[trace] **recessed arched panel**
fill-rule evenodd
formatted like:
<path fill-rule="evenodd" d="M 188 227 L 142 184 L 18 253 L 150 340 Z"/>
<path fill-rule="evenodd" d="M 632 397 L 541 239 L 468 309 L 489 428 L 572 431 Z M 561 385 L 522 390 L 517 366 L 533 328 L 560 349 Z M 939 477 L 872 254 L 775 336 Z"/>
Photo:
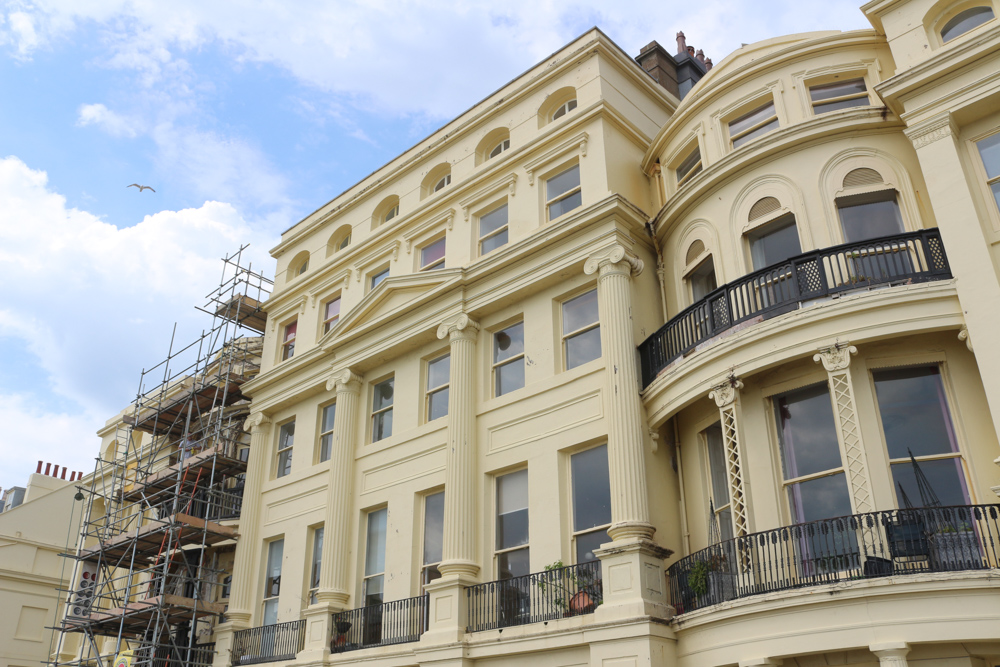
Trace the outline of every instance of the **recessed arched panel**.
<path fill-rule="evenodd" d="M 434 194 L 448 187 L 451 183 L 451 163 L 443 163 L 438 165 L 429 171 L 422 182 L 421 191 L 421 197 L 422 199 Z"/>
<path fill-rule="evenodd" d="M 372 218 L 372 230 L 395 219 L 400 214 L 400 201 L 398 196 L 391 195 L 383 199 L 374 210 Z"/>
<path fill-rule="evenodd" d="M 302 251 L 296 254 L 290 263 L 286 272 L 286 281 L 290 281 L 303 274 L 309 269 L 309 261 L 310 255 L 309 251 Z"/>
<path fill-rule="evenodd" d="M 877 171 L 873 169 L 864 167 L 851 170 L 845 177 L 842 184 L 843 188 L 865 187 L 864 186 L 880 184 L 884 182 L 882 175 Z"/>
<path fill-rule="evenodd" d="M 781 209 L 781 202 L 775 197 L 768 196 L 762 198 L 755 203 L 751 208 L 748 215 L 748 221 L 753 221 L 770 214 Z"/>
<path fill-rule="evenodd" d="M 538 124 L 540 128 L 554 120 L 558 120 L 573 112 L 577 107 L 577 91 L 575 87 L 569 86 L 554 90 L 545 100 L 539 108 L 538 113 Z"/>
<path fill-rule="evenodd" d="M 510 148 L 510 133 L 508 128 L 504 127 L 500 127 L 492 130 L 482 139 L 476 149 L 475 162 L 477 166 L 492 159 L 496 159 L 507 150 Z"/>
<path fill-rule="evenodd" d="M 705 253 L 706 249 L 704 242 L 700 239 L 696 239 L 689 245 L 685 258 L 685 265 L 690 264 L 703 254 Z"/>
<path fill-rule="evenodd" d="M 352 226 L 346 224 L 339 227 L 331 236 L 327 245 L 327 258 L 345 249 L 351 244 L 352 238 Z"/>
<path fill-rule="evenodd" d="M 940 34 L 943 42 L 947 42 L 970 31 L 976 27 L 994 18 L 994 13 L 992 8 L 988 6 L 978 6 L 965 9 L 949 20 L 941 27 Z"/>

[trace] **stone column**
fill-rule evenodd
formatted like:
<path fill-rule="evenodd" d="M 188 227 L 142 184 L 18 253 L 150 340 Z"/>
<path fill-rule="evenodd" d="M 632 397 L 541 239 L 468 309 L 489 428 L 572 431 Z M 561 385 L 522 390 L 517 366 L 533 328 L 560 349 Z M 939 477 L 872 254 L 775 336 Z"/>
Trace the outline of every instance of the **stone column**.
<path fill-rule="evenodd" d="M 352 516 L 355 446 L 358 406 L 362 377 L 346 368 L 333 375 L 326 383 L 326 391 L 336 391 L 336 409 L 330 458 L 328 462 L 328 482 L 325 507 L 323 547 L 321 558 L 319 588 L 316 595 L 317 601 L 302 612 L 306 623 L 306 639 L 304 649 L 297 657 L 301 660 L 319 660 L 329 656 L 332 636 L 332 615 L 345 609 L 350 598 L 348 587 L 350 567 L 350 529 Z"/>
<path fill-rule="evenodd" d="M 476 347 L 480 325 L 462 313 L 442 321 L 436 333 L 439 339 L 449 338 L 450 346 L 450 364 L 443 537 L 442 563 L 438 566 L 442 577 L 426 587 L 429 597 L 429 629 L 420 640 L 427 644 L 453 643 L 463 638 L 467 621 L 467 598 L 465 587 L 477 583 L 479 565 L 476 557 L 479 477 L 477 462 L 475 387 Z"/>
<path fill-rule="evenodd" d="M 250 627 L 254 604 L 254 584 L 257 578 L 257 558 L 261 551 L 261 544 L 258 537 L 261 511 L 261 493 L 270 452 L 271 418 L 261 412 L 254 412 L 245 422 L 244 429 L 251 432 L 251 440 L 243 493 L 239 527 L 240 537 L 237 543 L 233 568 L 229 608 L 226 615 L 227 622 L 217 626 L 215 632 L 217 653 L 215 659 L 215 665 L 230 665 L 230 651 L 233 632 Z"/>
<path fill-rule="evenodd" d="M 880 667 L 907 667 L 908 663 L 906 657 L 910 649 L 909 645 L 904 642 L 883 642 L 869 645 L 869 650 L 879 658 Z"/>
<path fill-rule="evenodd" d="M 650 521 L 645 471 L 644 446 L 647 426 L 639 395 L 641 388 L 638 375 L 631 300 L 632 276 L 641 274 L 643 262 L 618 243 L 590 255 L 583 268 L 588 276 L 598 272 L 598 293 L 602 352 L 605 362 L 605 402 L 608 418 L 608 451 L 612 517 L 612 525 L 607 531 L 613 541 L 594 553 L 601 559 L 604 602 L 595 612 L 602 622 L 639 616 L 672 617 L 673 611 L 667 603 L 663 561 L 671 552 L 656 545 L 651 539 L 655 530 Z"/>
<path fill-rule="evenodd" d="M 857 514 L 871 512 L 875 509 L 872 495 L 866 455 L 856 412 L 850 368 L 850 356 L 857 354 L 857 347 L 847 344 L 839 344 L 831 347 L 820 349 L 814 356 L 814 361 L 822 364 L 828 373 L 833 409 L 838 428 L 837 432 L 851 494 L 852 511 Z"/>
<path fill-rule="evenodd" d="M 741 413 L 739 401 L 739 391 L 743 386 L 743 382 L 732 376 L 725 382 L 713 388 L 708 397 L 714 400 L 719 409 L 727 472 L 734 537 L 746 536 L 750 531 L 749 514 L 743 464 L 742 447 Z"/>

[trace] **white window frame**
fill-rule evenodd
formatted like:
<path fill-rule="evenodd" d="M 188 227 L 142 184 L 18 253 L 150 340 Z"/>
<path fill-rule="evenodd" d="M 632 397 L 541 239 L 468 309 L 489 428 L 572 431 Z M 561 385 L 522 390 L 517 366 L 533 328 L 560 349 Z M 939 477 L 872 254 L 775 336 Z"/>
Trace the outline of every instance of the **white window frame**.
<path fill-rule="evenodd" d="M 736 150 L 750 141 L 760 138 L 759 136 L 744 140 L 738 146 L 736 142 L 764 127 L 774 122 L 779 124 L 773 129 L 763 134 L 767 134 L 775 130 L 780 129 L 781 125 L 778 113 L 778 107 L 773 95 L 762 98 L 763 103 L 726 121 L 726 128 L 728 132 L 728 141 L 731 150 Z M 772 114 L 746 128 L 734 133 L 732 125 L 763 110 L 768 106 L 772 106 Z"/>
<path fill-rule="evenodd" d="M 376 430 L 376 420 L 383 415 L 392 413 L 394 405 L 394 396 L 395 392 L 394 375 L 390 375 L 372 384 L 372 390 L 371 394 L 372 398 L 370 423 L 371 425 L 371 441 L 373 444 L 392 437 L 392 429 L 390 425 L 389 433 L 376 440 L 375 438 Z M 375 409 L 375 397 L 379 387 L 387 382 L 391 382 L 393 393 L 390 404 L 381 408 Z"/>
<path fill-rule="evenodd" d="M 339 293 L 327 300 L 323 304 L 323 314 L 324 318 L 323 323 L 323 334 L 328 333 L 339 320 L 342 304 L 342 295 Z M 337 314 L 331 317 L 328 316 L 329 308 L 334 302 L 338 302 Z"/>
<path fill-rule="evenodd" d="M 590 293 L 594 293 L 598 303 L 598 312 L 596 320 L 568 333 L 564 332 L 564 326 L 560 326 L 563 363 L 563 368 L 570 371 L 568 354 L 569 350 L 568 343 L 571 339 L 577 337 L 594 329 L 600 329 L 600 305 L 596 287 L 575 294 L 562 300 L 560 304 L 560 325 L 566 320 L 566 308 L 567 304 Z M 595 359 L 584 362 L 574 367 L 576 368 L 601 358 L 604 352 L 602 347 L 600 356 Z"/>
<path fill-rule="evenodd" d="M 323 428 L 326 411 L 332 409 L 334 412 L 334 422 L 336 419 L 336 401 L 320 406 L 319 413 L 319 437 L 318 460 L 319 463 L 329 460 L 332 456 L 333 435 L 336 424 L 331 424 L 329 429 L 324 432 Z M 323 454 L 325 446 L 328 449 L 326 458 Z"/>
<path fill-rule="evenodd" d="M 445 264 L 447 253 L 447 237 L 443 235 L 422 245 L 418 248 L 420 264 L 419 271 L 430 271 L 445 268 Z M 424 263 L 424 252 L 438 243 L 444 244 L 444 253 L 439 259 Z"/>
<path fill-rule="evenodd" d="M 674 170 L 676 178 L 676 185 L 678 188 L 686 183 L 703 170 L 703 159 L 701 155 L 700 146 L 696 140 L 690 150 L 685 153 L 685 157 L 679 162 Z M 681 169 L 687 165 L 693 158 L 694 160 L 682 175 Z"/>
<path fill-rule="evenodd" d="M 320 585 L 320 581 L 322 562 L 322 552 L 325 528 L 322 524 L 312 529 L 310 569 L 308 581 L 309 587 L 307 593 L 308 604 L 312 605 L 318 603 L 317 596 Z"/>
<path fill-rule="evenodd" d="M 505 138 L 487 153 L 486 158 L 488 160 L 497 157 L 505 151 L 509 149 L 510 145 L 510 138 Z"/>
<path fill-rule="evenodd" d="M 552 113 L 551 120 L 554 121 L 562 117 L 567 115 L 578 107 L 578 102 L 575 97 L 564 102 L 555 109 Z"/>
<path fill-rule="evenodd" d="M 426 562 L 424 559 L 426 549 L 427 533 L 427 502 L 429 498 L 439 495 L 444 495 L 445 491 L 441 490 L 429 493 L 423 496 L 423 513 L 420 560 L 421 561 L 420 574 L 420 592 L 424 594 L 426 585 L 434 580 L 428 580 L 428 574 L 432 569 L 436 571 L 442 561 L 431 563 Z M 440 571 L 435 579 L 440 578 Z M 442 536 L 442 550 L 443 548 L 443 534 Z"/>
<path fill-rule="evenodd" d="M 431 400 L 434 395 L 450 388 L 450 373 L 447 381 L 440 385 L 432 387 L 430 385 L 430 365 L 445 358 L 449 358 L 449 370 L 450 368 L 450 351 L 444 353 L 427 360 L 426 365 L 427 366 L 426 373 L 427 378 L 424 402 L 424 418 L 426 422 L 432 421 L 430 414 Z M 447 413 L 441 417 L 447 416 Z"/>
<path fill-rule="evenodd" d="M 295 434 L 295 418 L 281 424 L 278 429 L 278 436 L 276 454 L 276 463 L 275 478 L 279 478 L 290 475 L 292 471 L 293 454 Z M 286 430 L 289 426 L 291 429 L 290 438 L 286 436 Z M 287 453 L 287 460 L 284 459 Z M 282 472 L 287 468 L 287 472 Z M 288 445 L 284 446 L 287 441 Z"/>
<path fill-rule="evenodd" d="M 284 547 L 284 535 L 268 540 L 265 544 L 265 566 L 261 613 L 262 625 L 267 616 L 268 605 L 272 603 L 275 607 L 279 606 Z M 278 557 L 277 567 L 273 568 L 272 557 L 272 546 L 280 542 L 282 555 Z M 278 572 L 276 577 L 269 576 L 274 568 Z M 278 588 L 273 595 L 269 595 L 274 587 Z M 275 617 L 277 621 L 279 609 L 275 609 Z"/>
<path fill-rule="evenodd" d="M 574 452 L 570 456 L 570 470 L 571 480 L 570 484 L 571 498 L 571 521 L 573 530 L 571 534 L 571 551 L 573 556 L 574 562 L 578 562 L 577 553 L 577 541 L 579 537 L 603 531 L 605 532 L 613 525 L 610 521 L 605 524 L 588 528 L 577 530 L 575 523 L 575 498 L 573 494 L 573 485 L 576 481 L 572 479 L 572 459 L 573 457 L 601 447 L 607 448 L 607 443 L 602 443 L 604 444 Z M 610 484 L 610 465 L 608 472 Z"/>
<path fill-rule="evenodd" d="M 441 177 L 435 184 L 432 188 L 432 193 L 438 192 L 446 187 L 451 184 L 451 172 Z"/>
<path fill-rule="evenodd" d="M 573 209 L 564 212 L 554 218 L 551 215 L 551 206 L 577 193 L 582 193 L 582 173 L 579 162 L 578 162 L 547 177 L 544 184 L 546 201 L 545 205 L 546 221 L 550 222 L 571 212 Z M 574 187 L 555 196 L 550 198 L 548 190 L 549 182 L 554 179 L 573 170 L 577 170 L 580 183 Z M 581 196 L 581 204 L 577 208 L 583 207 Z"/>
<path fill-rule="evenodd" d="M 285 361 L 294 357 L 294 351 L 297 334 L 297 318 L 283 325 L 282 330 L 283 333 L 281 345 L 281 354 L 280 352 L 281 361 Z M 294 327 L 294 331 L 289 336 L 289 329 Z"/>
<path fill-rule="evenodd" d="M 507 245 L 510 241 L 510 210 L 508 201 L 504 200 L 502 204 L 493 207 L 483 213 L 476 216 L 477 252 L 478 256 L 482 257 Z M 482 219 L 501 210 L 506 208 L 506 223 L 485 235 L 481 234 L 481 223 Z M 485 253 L 483 251 L 483 243 L 507 231 L 507 241 L 499 246 Z"/>
<path fill-rule="evenodd" d="M 864 76 L 859 76 L 850 79 L 829 81 L 821 83 L 808 83 L 808 93 L 811 109 L 814 116 L 820 115 L 824 113 L 830 113 L 837 110 L 821 111 L 817 111 L 817 107 L 821 107 L 830 104 L 838 102 L 859 99 L 864 100 L 864 104 L 859 104 L 855 106 L 870 106 L 870 98 L 867 81 Z M 858 82 L 859 80 L 865 88 L 862 92 L 854 93 L 818 100 L 813 96 L 813 91 L 836 86 Z"/>
<path fill-rule="evenodd" d="M 496 337 L 508 329 L 520 324 L 522 325 L 522 336 L 524 320 L 512 322 L 493 332 L 491 339 L 491 349 L 490 353 L 491 365 L 491 379 L 492 389 L 491 393 L 493 397 L 499 397 L 517 391 L 517 388 L 503 394 L 498 393 L 498 389 L 497 382 L 498 378 L 497 371 L 500 367 L 518 362 L 525 364 L 525 351 L 499 362 L 495 361 L 496 355 Z M 527 382 L 525 377 L 525 384 L 518 389 L 523 389 Z"/>

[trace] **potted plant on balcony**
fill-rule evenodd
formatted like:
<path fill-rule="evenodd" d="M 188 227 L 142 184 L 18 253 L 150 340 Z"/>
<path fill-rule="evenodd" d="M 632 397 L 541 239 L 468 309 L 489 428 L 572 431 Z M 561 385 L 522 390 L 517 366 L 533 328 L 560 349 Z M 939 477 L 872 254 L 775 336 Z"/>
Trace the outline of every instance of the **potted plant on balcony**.
<path fill-rule="evenodd" d="M 548 597 L 561 616 L 568 617 L 590 613 L 601 603 L 600 588 L 600 580 L 593 577 L 588 572 L 566 567 L 560 559 L 544 567 L 544 571 L 534 583 L 542 594 Z"/>
<path fill-rule="evenodd" d="M 720 603 L 735 598 L 736 576 L 729 571 L 728 560 L 723 552 L 719 551 L 693 563 L 688 571 L 687 580 L 688 585 L 697 598 L 698 606 L 702 607 Z"/>

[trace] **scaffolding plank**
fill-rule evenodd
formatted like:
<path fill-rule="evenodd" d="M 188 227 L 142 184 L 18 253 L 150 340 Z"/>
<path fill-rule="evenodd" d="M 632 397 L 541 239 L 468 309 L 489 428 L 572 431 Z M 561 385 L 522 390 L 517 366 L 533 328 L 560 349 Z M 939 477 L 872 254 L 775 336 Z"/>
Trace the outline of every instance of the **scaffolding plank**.
<path fill-rule="evenodd" d="M 158 408 L 145 410 L 136 416 L 125 415 L 123 421 L 136 429 L 152 434 L 182 436 L 186 419 L 186 408 L 190 400 L 194 399 L 197 413 L 203 413 L 214 407 L 226 407 L 244 398 L 239 387 L 247 380 L 243 376 L 233 373 L 227 373 L 220 377 L 215 377 L 199 382 L 193 389 L 187 388 L 179 395 L 163 402 Z M 216 397 L 224 393 L 224 402 L 216 403 Z"/>
<path fill-rule="evenodd" d="M 202 532 L 206 546 L 237 538 L 239 532 L 234 528 L 179 512 L 171 516 L 158 520 L 152 520 L 147 525 L 118 535 L 92 548 L 81 551 L 79 559 L 91 562 L 112 562 L 130 553 L 134 543 L 135 555 L 137 559 L 154 558 L 159 554 L 163 544 L 163 533 L 169 529 L 179 527 L 176 537 L 172 544 L 174 548 L 189 544 L 202 544 Z"/>
<path fill-rule="evenodd" d="M 219 306 L 215 312 L 215 316 L 235 322 L 243 326 L 263 334 L 265 331 L 267 315 L 261 308 L 263 303 L 244 294 L 238 294 Z"/>
<path fill-rule="evenodd" d="M 144 493 L 148 495 L 174 486 L 177 482 L 178 470 L 187 470 L 188 477 L 193 481 L 193 476 L 200 470 L 211 469 L 214 460 L 216 480 L 246 471 L 246 462 L 225 455 L 226 444 L 218 444 L 212 447 L 150 475 L 144 480 L 133 485 L 122 494 L 122 501 L 132 501 L 140 499 Z"/>
<path fill-rule="evenodd" d="M 213 603 L 171 594 L 165 594 L 134 601 L 124 606 L 108 610 L 94 611 L 87 617 L 66 618 L 65 625 L 67 631 L 76 632 L 88 631 L 97 634 L 115 634 L 120 626 L 126 634 L 139 635 L 146 630 L 154 614 L 163 614 L 167 623 L 175 623 L 197 617 L 222 615 L 227 607 L 222 603 Z"/>

